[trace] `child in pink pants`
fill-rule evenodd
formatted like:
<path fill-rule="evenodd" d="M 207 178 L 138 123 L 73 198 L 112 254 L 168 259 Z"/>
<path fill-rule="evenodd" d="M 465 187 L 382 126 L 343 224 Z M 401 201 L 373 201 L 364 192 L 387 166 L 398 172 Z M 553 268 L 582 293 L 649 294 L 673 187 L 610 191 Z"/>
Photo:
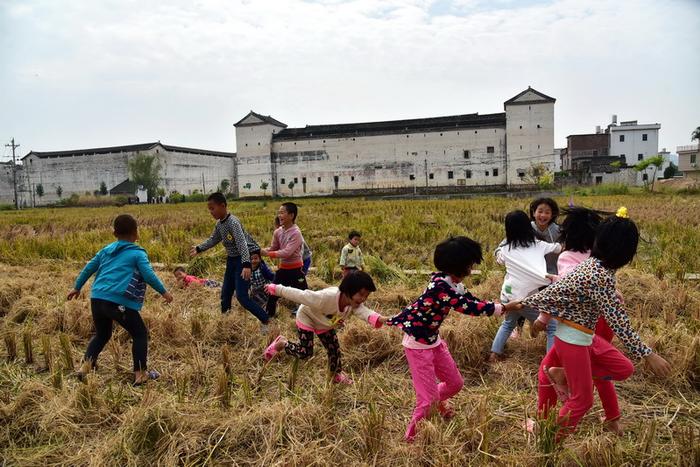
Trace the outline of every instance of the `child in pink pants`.
<path fill-rule="evenodd" d="M 434 255 L 434 263 L 438 271 L 432 275 L 431 280 L 423 294 L 414 302 L 397 315 L 387 320 L 386 325 L 400 327 L 404 332 L 403 344 L 416 394 L 416 404 L 412 417 L 405 434 L 405 440 L 411 442 L 415 439 L 417 422 L 429 415 L 432 408 L 436 408 L 444 418 L 451 418 L 455 412 L 448 403 L 449 399 L 460 391 L 463 385 L 463 379 L 450 353 L 446 343 L 440 338 L 438 329 L 451 310 L 467 315 L 499 315 L 503 312 L 517 309 L 521 306 L 516 302 L 506 305 L 478 300 L 465 290 L 461 282 L 470 272 L 473 265 L 482 262 L 482 253 L 480 244 L 466 237 L 450 237 L 437 246 Z"/>
<path fill-rule="evenodd" d="M 645 345 L 631 326 L 629 319 L 616 293 L 615 271 L 633 260 L 638 245 L 639 233 L 635 224 L 627 218 L 626 209 L 621 208 L 616 215 L 602 222 L 597 228 L 591 256 L 560 280 L 542 291 L 523 300 L 522 303 L 558 320 L 554 345 L 543 361 L 539 377 L 540 385 L 540 410 L 545 412 L 554 405 L 556 395 L 565 400 L 557 421 L 561 429 L 557 435 L 557 441 L 574 431 L 579 421 L 592 406 L 594 379 L 605 408 L 607 420 L 614 420 L 620 416 L 613 387 L 603 382 L 624 380 L 632 374 L 632 363 L 607 341 L 595 335 L 593 330 L 602 315 L 630 353 L 638 358 L 644 358 L 654 372 L 661 376 L 669 375 L 671 368 L 669 363 Z M 546 318 L 542 314 L 533 325 L 535 332 L 544 329 Z"/>

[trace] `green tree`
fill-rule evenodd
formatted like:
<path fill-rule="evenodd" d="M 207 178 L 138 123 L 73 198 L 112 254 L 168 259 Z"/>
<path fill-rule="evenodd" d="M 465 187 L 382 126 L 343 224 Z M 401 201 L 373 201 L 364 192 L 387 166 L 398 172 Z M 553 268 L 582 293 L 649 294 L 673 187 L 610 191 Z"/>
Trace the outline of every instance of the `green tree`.
<path fill-rule="evenodd" d="M 61 186 L 59 184 L 56 189 L 56 195 L 57 195 L 59 199 L 61 199 L 63 192 L 63 190 Z"/>
<path fill-rule="evenodd" d="M 678 172 L 678 168 L 672 161 L 669 166 L 664 170 L 663 177 L 664 179 L 668 179 L 674 177 Z"/>
<path fill-rule="evenodd" d="M 103 180 L 100 184 L 99 190 L 99 194 L 103 196 L 107 195 L 108 193 L 107 186 L 105 182 Z"/>
<path fill-rule="evenodd" d="M 699 126 L 692 132 L 691 137 L 691 141 L 700 141 L 700 126 Z"/>
<path fill-rule="evenodd" d="M 134 182 L 137 186 L 143 186 L 147 191 L 149 200 L 157 195 L 157 189 L 161 179 L 160 174 L 161 164 L 157 157 L 153 155 L 144 154 L 140 154 L 128 161 L 128 165 L 130 176 L 130 180 Z"/>
<path fill-rule="evenodd" d="M 294 192 L 293 191 L 295 184 L 292 180 L 290 183 L 289 181 L 288 187 L 292 192 L 292 196 L 294 196 Z"/>
<path fill-rule="evenodd" d="M 658 170 L 662 167 L 664 160 L 663 156 L 659 154 L 648 158 L 641 161 L 634 166 L 634 169 L 638 172 L 645 172 L 647 168 L 653 165 L 654 169 L 650 189 L 652 191 L 654 190 L 654 186 Z M 645 187 L 649 187 L 648 180 L 644 180 Z"/>
<path fill-rule="evenodd" d="M 262 189 L 264 193 L 264 196 L 266 196 L 266 191 L 269 185 L 267 182 L 262 182 L 260 186 L 260 189 Z"/>
<path fill-rule="evenodd" d="M 227 179 L 223 179 L 220 183 L 218 190 L 219 192 L 224 194 L 227 193 L 230 187 L 230 181 Z"/>
<path fill-rule="evenodd" d="M 44 193 L 45 193 L 44 190 L 43 184 L 39 183 L 41 184 L 37 184 L 35 188 L 36 195 L 40 197 L 40 198 L 43 197 Z"/>

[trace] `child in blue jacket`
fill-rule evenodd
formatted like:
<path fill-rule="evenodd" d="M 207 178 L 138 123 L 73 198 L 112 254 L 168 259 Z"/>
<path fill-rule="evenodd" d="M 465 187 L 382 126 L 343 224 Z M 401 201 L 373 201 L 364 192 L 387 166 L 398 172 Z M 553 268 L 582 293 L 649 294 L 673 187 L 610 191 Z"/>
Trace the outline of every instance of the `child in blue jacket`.
<path fill-rule="evenodd" d="M 147 284 L 161 294 L 167 303 L 172 302 L 172 295 L 168 292 L 151 267 L 146 251 L 135 243 L 138 238 L 137 222 L 131 215 L 118 215 L 114 222 L 114 236 L 118 239 L 100 250 L 87 264 L 77 278 L 73 289 L 68 295 L 68 300 L 78 297 L 81 289 L 93 273 L 95 277 L 91 290 L 91 312 L 96 333 L 89 343 L 78 376 L 82 379 L 90 370 L 95 368 L 98 356 L 111 337 L 114 320 L 125 329 L 133 338 L 132 351 L 134 363 L 134 385 L 142 385 L 150 379 L 156 379 L 159 375 L 154 371 L 147 372 L 147 330 L 140 313 L 144 301 Z"/>

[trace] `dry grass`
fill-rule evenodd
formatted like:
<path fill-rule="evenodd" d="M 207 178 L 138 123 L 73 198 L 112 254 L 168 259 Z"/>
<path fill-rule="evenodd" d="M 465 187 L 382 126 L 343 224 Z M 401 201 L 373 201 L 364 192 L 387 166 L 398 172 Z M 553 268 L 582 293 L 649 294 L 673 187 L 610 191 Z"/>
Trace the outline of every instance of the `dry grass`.
<path fill-rule="evenodd" d="M 526 435 L 521 423 L 535 412 L 537 366 L 544 350 L 544 340 L 509 341 L 506 361 L 489 367 L 484 361 L 499 319 L 450 316 L 441 331 L 466 380 L 465 388 L 453 399 L 458 414 L 450 423 L 434 417 L 425 422 L 413 446 L 401 442 L 415 400 L 400 342 L 401 332 L 393 329 L 373 330 L 363 323 L 352 319 L 340 333 L 344 367 L 356 381 L 352 387 L 339 387 L 328 383 L 326 354 L 317 340 L 315 356 L 304 362 L 285 357 L 265 365 L 260 355 L 272 336 L 260 336 L 256 320 L 237 307 L 229 316 L 220 316 L 216 289 L 177 290 L 175 302 L 167 306 L 150 291 L 143 314 L 150 332 L 149 363 L 163 375 L 159 381 L 138 389 L 131 387 L 131 357 L 129 336 L 120 329 L 100 357 L 98 370 L 83 385 L 70 375 L 92 333 L 88 298 L 66 303 L 62 300 L 80 267 L 69 262 L 36 262 L 27 266 L 0 265 L 0 273 L 6 278 L 0 288 L 0 459 L 8 465 L 392 465 L 700 465 L 700 292 L 695 284 L 659 278 L 652 268 L 627 268 L 618 275 L 634 324 L 643 336 L 674 364 L 674 375 L 661 381 L 642 368 L 618 387 L 626 434 L 620 439 L 602 431 L 599 402 L 581 423 L 579 432 L 558 449 L 547 448 L 547 440 Z M 398 278 L 378 263 L 387 276 L 368 303 L 385 314 L 394 313 L 423 290 L 425 278 Z M 492 268 L 490 273 L 470 279 L 470 288 L 477 296 L 497 297 L 502 274 Z M 294 336 L 294 323 L 284 312 L 275 323 L 285 335 Z M 314 289 L 325 285 L 326 275 L 309 277 Z M 31 339 L 34 363 L 26 363 L 25 343 Z M 416 255 L 428 258 L 428 245 L 413 248 Z M 383 257 L 390 269 L 399 263 L 387 262 L 397 251 L 389 249 Z M 147 223 L 158 226 L 165 221 L 157 215 Z M 392 248 L 389 239 L 376 239 L 385 248 Z M 160 275 L 173 286 L 168 272 Z M 14 360 L 8 360 L 8 351 L 14 348 Z M 204 269 L 215 274 L 221 266 Z"/>

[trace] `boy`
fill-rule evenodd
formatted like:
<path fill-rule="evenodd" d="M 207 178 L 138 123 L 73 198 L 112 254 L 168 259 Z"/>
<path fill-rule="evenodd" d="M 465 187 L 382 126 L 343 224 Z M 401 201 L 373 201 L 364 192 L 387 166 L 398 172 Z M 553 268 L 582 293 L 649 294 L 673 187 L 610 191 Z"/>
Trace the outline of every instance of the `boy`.
<path fill-rule="evenodd" d="M 342 276 L 344 277 L 349 273 L 358 270 L 363 270 L 364 265 L 362 253 L 359 245 L 361 238 L 360 232 L 352 230 L 348 235 L 349 243 L 344 246 L 341 252 L 340 261 L 339 263 L 343 270 Z"/>
<path fill-rule="evenodd" d="M 205 251 L 222 241 L 227 253 L 227 260 L 221 294 L 221 312 L 226 313 L 230 310 L 234 291 L 240 304 L 261 322 L 261 331 L 264 335 L 267 331 L 268 316 L 264 309 L 249 297 L 248 292 L 250 287 L 251 269 L 250 256 L 245 232 L 240 221 L 234 216 L 228 212 L 226 197 L 219 192 L 210 194 L 207 200 L 207 207 L 211 215 L 218 221 L 210 238 L 199 245 L 191 247 L 190 255 L 194 256 Z"/>
<path fill-rule="evenodd" d="M 83 286 L 92 275 L 96 274 L 91 290 L 91 308 L 93 321 L 96 333 L 89 343 L 81 366 L 76 375 L 82 380 L 90 370 L 95 368 L 98 356 L 111 337 L 112 333 L 112 322 L 115 321 L 127 331 L 133 339 L 132 352 L 134 363 L 134 386 L 142 385 L 150 379 L 155 379 L 160 375 L 155 371 L 147 372 L 147 330 L 139 312 L 143 304 L 147 283 L 164 297 L 165 303 L 170 303 L 173 298 L 155 274 L 150 264 L 146 251 L 134 243 L 138 240 L 137 222 L 132 216 L 124 214 L 118 216 L 114 221 L 114 236 L 118 239 L 100 250 L 87 264 L 77 278 L 74 287 L 67 296 L 68 300 L 78 297 Z"/>
<path fill-rule="evenodd" d="M 260 252 L 259 250 L 250 251 L 252 270 L 251 279 L 250 283 L 251 283 L 249 294 L 253 301 L 259 304 L 261 307 L 266 305 L 269 297 L 265 290 L 265 286 L 274 280 L 274 273 L 269 268 L 264 261 L 261 261 Z"/>
<path fill-rule="evenodd" d="M 278 218 L 281 226 L 274 231 L 271 248 L 261 249 L 261 255 L 280 259 L 279 268 L 275 274 L 274 283 L 293 287 L 304 291 L 308 288 L 305 276 L 303 272 L 302 247 L 303 239 L 301 231 L 295 222 L 298 214 L 298 208 L 296 204 L 291 202 L 286 202 L 281 205 L 278 211 Z M 275 316 L 278 297 L 270 296 L 267 305 L 268 316 Z"/>
<path fill-rule="evenodd" d="M 180 284 L 181 288 L 185 288 L 192 284 L 196 285 L 200 285 L 205 287 L 214 288 L 221 287 L 221 284 L 217 281 L 209 279 L 199 278 L 193 275 L 188 275 L 183 267 L 177 266 L 173 272 L 176 279 Z"/>

